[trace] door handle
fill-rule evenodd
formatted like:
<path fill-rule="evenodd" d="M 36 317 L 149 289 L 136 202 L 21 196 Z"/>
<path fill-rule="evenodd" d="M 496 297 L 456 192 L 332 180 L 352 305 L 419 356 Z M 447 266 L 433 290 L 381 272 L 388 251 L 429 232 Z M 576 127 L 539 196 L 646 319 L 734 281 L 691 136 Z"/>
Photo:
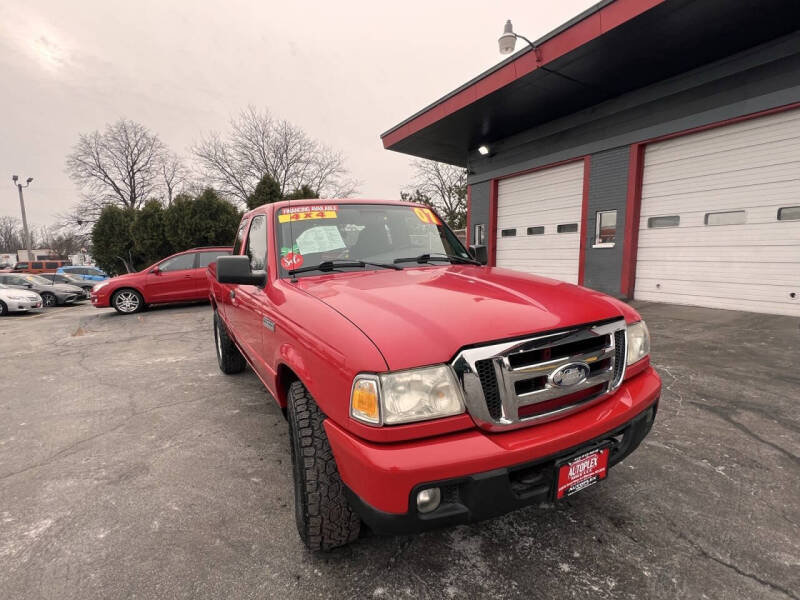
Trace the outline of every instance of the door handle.
<path fill-rule="evenodd" d="M 235 299 L 235 290 L 231 290 L 229 294 L 231 300 Z"/>

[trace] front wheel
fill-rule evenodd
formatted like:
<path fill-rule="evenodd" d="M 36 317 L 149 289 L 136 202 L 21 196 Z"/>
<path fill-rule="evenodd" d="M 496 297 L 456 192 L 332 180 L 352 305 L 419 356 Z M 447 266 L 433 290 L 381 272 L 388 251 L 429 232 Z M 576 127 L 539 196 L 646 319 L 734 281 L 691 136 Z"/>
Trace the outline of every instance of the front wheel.
<path fill-rule="evenodd" d="M 0 316 L 4 316 L 8 314 L 8 309 L 6 304 L 1 300 L 0 301 Z"/>
<path fill-rule="evenodd" d="M 57 302 L 57 299 L 55 295 L 49 292 L 43 292 L 41 294 L 43 306 L 48 307 L 56 306 Z"/>
<path fill-rule="evenodd" d="M 303 542 L 312 551 L 327 550 L 350 543 L 358 538 L 360 530 L 360 517 L 351 509 L 344 492 L 344 487 L 323 424 L 325 417 L 302 382 L 296 381 L 288 388 L 288 413 L 295 496 L 295 514 L 298 531 Z"/>
<path fill-rule="evenodd" d="M 137 291 L 130 289 L 123 289 L 114 293 L 112 300 L 113 307 L 121 314 L 132 314 L 140 311 L 144 306 L 143 297 Z"/>

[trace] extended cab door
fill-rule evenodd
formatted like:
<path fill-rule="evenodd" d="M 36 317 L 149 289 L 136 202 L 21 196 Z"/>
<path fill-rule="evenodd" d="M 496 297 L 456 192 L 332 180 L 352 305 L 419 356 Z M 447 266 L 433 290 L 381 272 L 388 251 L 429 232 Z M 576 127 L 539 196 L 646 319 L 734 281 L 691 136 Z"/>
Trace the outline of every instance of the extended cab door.
<path fill-rule="evenodd" d="M 217 261 L 218 256 L 226 256 L 232 253 L 226 250 L 215 250 L 213 251 L 205 251 L 197 253 L 197 263 L 193 273 L 194 281 L 194 292 L 197 299 L 207 299 L 209 295 L 209 283 L 207 275 L 208 265 Z"/>
<path fill-rule="evenodd" d="M 187 253 L 177 255 L 162 262 L 158 266 L 157 270 L 153 269 L 146 276 L 145 298 L 148 303 L 171 302 L 189 300 L 193 299 L 193 291 L 194 285 L 193 270 L 195 265 L 196 253 Z"/>
<path fill-rule="evenodd" d="M 228 308 L 228 318 L 233 330 L 234 336 L 251 364 L 266 381 L 272 376 L 263 347 L 263 335 L 267 330 L 263 323 L 263 317 L 269 300 L 264 288 L 251 285 L 233 285 L 231 291 L 231 302 Z M 249 257 L 251 268 L 254 272 L 267 270 L 268 234 L 267 215 L 261 214 L 252 217 L 247 235 L 244 253 Z"/>
<path fill-rule="evenodd" d="M 235 294 L 234 290 L 235 286 L 228 284 L 215 283 L 214 286 L 218 313 L 228 322 L 231 317 L 231 300 Z M 243 217 L 238 229 L 232 253 L 234 256 L 242 254 L 244 246 L 244 240 L 248 229 L 249 221 L 249 217 Z"/>

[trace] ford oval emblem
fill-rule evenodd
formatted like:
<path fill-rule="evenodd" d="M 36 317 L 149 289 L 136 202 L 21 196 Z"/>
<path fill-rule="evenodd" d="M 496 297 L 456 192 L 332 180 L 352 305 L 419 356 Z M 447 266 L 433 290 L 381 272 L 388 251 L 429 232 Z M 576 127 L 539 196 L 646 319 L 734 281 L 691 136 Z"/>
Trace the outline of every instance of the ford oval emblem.
<path fill-rule="evenodd" d="M 590 366 L 584 362 L 573 362 L 561 366 L 550 374 L 549 380 L 552 385 L 559 387 L 569 387 L 577 385 L 586 380 L 590 372 Z"/>

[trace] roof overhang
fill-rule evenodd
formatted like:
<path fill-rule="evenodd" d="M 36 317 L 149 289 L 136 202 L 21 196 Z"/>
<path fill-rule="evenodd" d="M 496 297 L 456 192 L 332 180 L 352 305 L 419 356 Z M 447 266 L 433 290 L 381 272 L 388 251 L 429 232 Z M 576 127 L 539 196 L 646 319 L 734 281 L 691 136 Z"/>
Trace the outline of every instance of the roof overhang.
<path fill-rule="evenodd" d="M 479 145 L 488 145 L 541 124 L 592 106 L 630 91 L 687 71 L 792 32 L 800 27 L 800 0 L 794 0 L 622 0 L 604 0 L 536 42 L 537 52 L 527 47 L 389 130 L 381 135 L 385 148 L 415 156 L 465 166 L 470 155 Z"/>

